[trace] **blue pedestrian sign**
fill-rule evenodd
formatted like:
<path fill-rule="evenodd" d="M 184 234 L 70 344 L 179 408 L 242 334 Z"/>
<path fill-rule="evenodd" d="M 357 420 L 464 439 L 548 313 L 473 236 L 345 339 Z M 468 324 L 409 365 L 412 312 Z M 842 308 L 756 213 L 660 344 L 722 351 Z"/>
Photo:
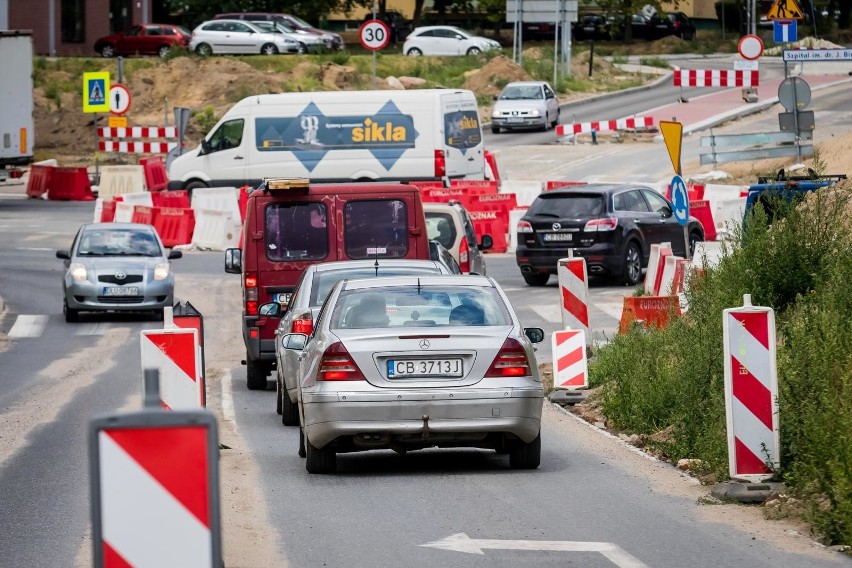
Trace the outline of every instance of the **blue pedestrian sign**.
<path fill-rule="evenodd" d="M 673 213 L 678 223 L 682 226 L 686 226 L 689 218 L 689 194 L 682 176 L 676 175 L 671 182 L 671 198 L 674 209 Z"/>
<path fill-rule="evenodd" d="M 110 89 L 110 77 L 109 72 L 90 72 L 83 74 L 83 109 L 84 113 L 106 112 L 110 111 L 108 96 Z"/>
<path fill-rule="evenodd" d="M 773 39 L 775 43 L 788 43 L 797 41 L 797 20 L 774 20 L 773 27 Z"/>

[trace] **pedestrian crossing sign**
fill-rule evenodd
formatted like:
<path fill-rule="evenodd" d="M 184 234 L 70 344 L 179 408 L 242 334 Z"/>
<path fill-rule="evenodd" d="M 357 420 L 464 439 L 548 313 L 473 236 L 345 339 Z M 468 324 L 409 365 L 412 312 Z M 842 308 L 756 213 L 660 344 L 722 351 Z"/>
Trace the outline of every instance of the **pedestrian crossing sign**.
<path fill-rule="evenodd" d="M 795 0 L 775 0 L 767 16 L 767 20 L 803 20 L 803 13 Z"/>
<path fill-rule="evenodd" d="M 83 74 L 83 109 L 84 113 L 109 112 L 110 108 L 109 104 L 108 95 L 110 88 L 110 76 L 109 72 L 91 72 Z"/>

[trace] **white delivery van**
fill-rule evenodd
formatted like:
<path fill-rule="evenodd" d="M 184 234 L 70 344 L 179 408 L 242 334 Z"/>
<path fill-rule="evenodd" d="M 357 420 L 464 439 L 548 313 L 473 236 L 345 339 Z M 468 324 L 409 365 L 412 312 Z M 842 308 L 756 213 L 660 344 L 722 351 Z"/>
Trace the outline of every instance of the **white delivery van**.
<path fill-rule="evenodd" d="M 476 99 L 471 90 L 429 89 L 405 91 L 335 91 L 255 95 L 241 100 L 226 113 L 197 148 L 174 159 L 169 166 L 169 189 L 191 189 L 202 187 L 257 185 L 264 177 L 304 177 L 316 182 L 364 181 L 373 180 L 408 181 L 466 179 L 479 181 L 485 177 L 483 138 Z"/>

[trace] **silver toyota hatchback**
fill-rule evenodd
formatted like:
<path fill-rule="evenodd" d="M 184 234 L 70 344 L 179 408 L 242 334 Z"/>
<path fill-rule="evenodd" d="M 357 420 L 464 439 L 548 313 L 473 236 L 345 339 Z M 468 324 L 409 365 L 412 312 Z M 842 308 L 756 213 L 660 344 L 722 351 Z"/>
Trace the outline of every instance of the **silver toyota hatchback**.
<path fill-rule="evenodd" d="M 511 468 L 534 469 L 540 465 L 540 429 L 544 390 L 535 362 L 533 343 L 544 340 L 541 328 L 522 328 L 504 292 L 493 279 L 479 276 L 404 276 L 342 281 L 333 288 L 321 310 L 312 335 L 292 334 L 286 336 L 286 347 L 303 351 L 298 398 L 302 430 L 300 453 L 306 456 L 308 473 L 334 473 L 337 453 L 390 449 L 401 452 L 432 447 L 460 447 L 489 448 L 508 455 Z"/>

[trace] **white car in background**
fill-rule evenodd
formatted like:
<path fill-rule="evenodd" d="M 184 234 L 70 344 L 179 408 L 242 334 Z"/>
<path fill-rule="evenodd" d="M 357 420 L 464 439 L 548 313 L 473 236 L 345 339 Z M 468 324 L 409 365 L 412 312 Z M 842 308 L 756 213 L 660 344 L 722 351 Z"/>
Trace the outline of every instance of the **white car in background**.
<path fill-rule="evenodd" d="M 247 21 L 218 19 L 205 22 L 201 24 L 193 30 L 189 45 L 189 49 L 201 55 L 226 54 L 255 54 L 272 55 L 280 53 L 297 53 L 299 49 L 299 43 L 283 34 L 268 32 Z"/>
<path fill-rule="evenodd" d="M 546 81 L 525 81 L 508 83 L 500 94 L 495 97 L 495 103 L 492 109 L 492 116 L 491 131 L 496 134 L 502 129 L 507 130 L 522 128 L 535 128 L 545 130 L 558 124 L 560 113 L 559 104 L 555 93 L 551 86 Z"/>
<path fill-rule="evenodd" d="M 403 45 L 403 54 L 410 56 L 443 56 L 476 55 L 489 50 L 500 49 L 501 45 L 497 41 L 472 34 L 454 26 L 425 26 L 416 28 L 406 39 Z"/>

